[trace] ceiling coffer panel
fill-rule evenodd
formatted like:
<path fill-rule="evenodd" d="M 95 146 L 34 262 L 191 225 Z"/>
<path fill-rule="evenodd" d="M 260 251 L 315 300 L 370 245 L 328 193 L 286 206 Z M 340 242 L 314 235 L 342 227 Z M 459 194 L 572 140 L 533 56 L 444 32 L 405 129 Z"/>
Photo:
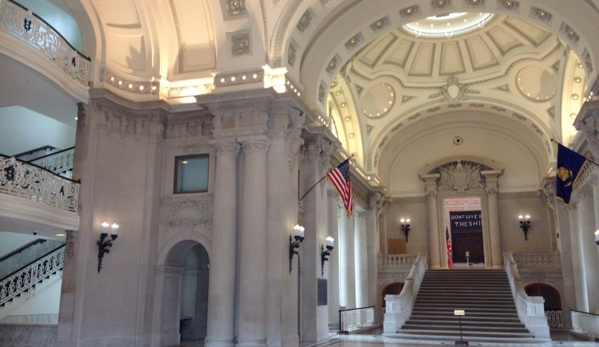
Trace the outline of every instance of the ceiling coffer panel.
<path fill-rule="evenodd" d="M 107 52 L 118 52 L 118 54 L 113 54 L 109 56 L 109 60 L 113 63 L 123 68 L 132 70 L 133 71 L 144 71 L 146 68 L 146 49 L 144 37 L 143 35 L 119 35 L 109 34 L 107 42 Z"/>
<path fill-rule="evenodd" d="M 105 0 L 103 1 L 98 1 L 97 4 L 99 11 L 102 15 L 107 26 L 112 27 L 116 27 L 129 29 L 140 28 L 141 26 L 136 6 L 132 0 Z M 114 10 L 118 7 L 118 11 Z"/>
<path fill-rule="evenodd" d="M 209 10 L 205 1 L 197 1 L 171 0 L 171 5 L 173 16 L 177 30 L 177 38 L 179 42 L 179 51 L 178 60 L 180 73 L 212 69 L 216 68 L 216 56 L 214 34 L 212 28 L 212 22 Z"/>
<path fill-rule="evenodd" d="M 454 41 L 450 42 L 446 42 L 442 44 L 440 71 L 440 75 L 449 75 L 463 73 L 465 72 L 465 66 L 462 55 L 459 45 L 458 41 Z"/>
<path fill-rule="evenodd" d="M 488 45 L 481 36 L 477 36 L 469 38 L 465 41 L 467 47 L 470 60 L 474 71 L 483 70 L 481 69 L 487 68 L 498 65 L 499 63 L 497 59 Z"/>
<path fill-rule="evenodd" d="M 368 46 L 362 51 L 365 53 L 360 55 L 360 61 L 371 68 L 374 68 L 377 63 L 383 54 L 395 40 L 395 36 L 391 35 L 386 35 L 379 40 Z"/>
<path fill-rule="evenodd" d="M 421 43 L 417 48 L 414 59 L 411 65 L 409 74 L 412 76 L 432 76 L 433 70 L 433 65 L 436 45 L 433 43 Z"/>
<path fill-rule="evenodd" d="M 402 40 L 397 43 L 390 49 L 390 53 L 387 57 L 385 63 L 397 66 L 403 69 L 405 69 L 406 64 L 413 47 L 415 43 L 407 40 Z"/>
<path fill-rule="evenodd" d="M 493 43 L 503 56 L 504 55 L 516 48 L 523 46 L 523 43 L 516 39 L 510 29 L 503 27 L 496 27 L 489 30 L 487 34 Z"/>

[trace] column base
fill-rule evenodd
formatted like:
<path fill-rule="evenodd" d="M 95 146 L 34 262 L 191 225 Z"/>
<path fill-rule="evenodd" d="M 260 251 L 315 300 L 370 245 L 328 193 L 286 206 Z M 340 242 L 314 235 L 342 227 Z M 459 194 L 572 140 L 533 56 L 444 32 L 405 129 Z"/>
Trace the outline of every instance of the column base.
<path fill-rule="evenodd" d="M 205 345 L 205 347 L 233 347 L 235 346 L 235 342 L 232 340 L 206 340 Z"/>
<path fill-rule="evenodd" d="M 242 342 L 237 342 L 236 346 L 239 347 L 268 347 L 266 341 L 240 341 Z"/>

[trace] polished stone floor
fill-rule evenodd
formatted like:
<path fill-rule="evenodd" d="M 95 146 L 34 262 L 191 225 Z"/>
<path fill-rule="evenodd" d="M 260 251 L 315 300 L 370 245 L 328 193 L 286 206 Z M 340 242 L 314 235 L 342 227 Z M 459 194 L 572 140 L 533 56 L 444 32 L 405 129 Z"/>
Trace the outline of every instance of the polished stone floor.
<path fill-rule="evenodd" d="M 350 335 L 340 335 L 332 334 L 330 338 L 316 343 L 302 343 L 300 347 L 380 347 L 384 345 L 383 347 L 423 347 L 452 346 L 456 344 L 451 341 L 400 340 L 381 336 L 379 330 L 375 329 L 360 334 Z M 597 343 L 584 340 L 567 332 L 559 331 L 555 331 L 551 333 L 552 342 L 542 343 L 532 343 L 522 344 L 512 343 L 470 342 L 469 346 L 492 347 L 517 347 L 522 346 L 537 347 L 555 347 L 559 346 L 572 347 L 595 347 L 599 346 Z M 203 341 L 183 341 L 179 347 L 203 347 Z"/>

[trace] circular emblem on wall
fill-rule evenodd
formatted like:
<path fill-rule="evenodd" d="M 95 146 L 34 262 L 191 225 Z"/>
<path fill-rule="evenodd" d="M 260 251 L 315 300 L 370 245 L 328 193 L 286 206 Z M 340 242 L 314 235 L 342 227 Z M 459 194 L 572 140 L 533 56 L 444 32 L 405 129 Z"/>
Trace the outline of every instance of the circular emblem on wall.
<path fill-rule="evenodd" d="M 459 146 L 463 144 L 464 140 L 461 136 L 458 136 L 454 137 L 453 141 L 454 145 Z"/>

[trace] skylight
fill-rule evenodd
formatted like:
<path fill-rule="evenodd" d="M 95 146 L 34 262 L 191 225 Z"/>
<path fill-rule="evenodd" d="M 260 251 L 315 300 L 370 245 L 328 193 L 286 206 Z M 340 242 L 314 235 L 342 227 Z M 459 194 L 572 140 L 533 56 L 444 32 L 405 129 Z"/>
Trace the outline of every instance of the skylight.
<path fill-rule="evenodd" d="M 434 38 L 449 38 L 468 33 L 483 27 L 493 17 L 493 13 L 478 13 L 459 12 L 442 15 L 432 16 L 418 21 L 407 24 L 402 27 L 405 31 L 417 37 Z"/>

